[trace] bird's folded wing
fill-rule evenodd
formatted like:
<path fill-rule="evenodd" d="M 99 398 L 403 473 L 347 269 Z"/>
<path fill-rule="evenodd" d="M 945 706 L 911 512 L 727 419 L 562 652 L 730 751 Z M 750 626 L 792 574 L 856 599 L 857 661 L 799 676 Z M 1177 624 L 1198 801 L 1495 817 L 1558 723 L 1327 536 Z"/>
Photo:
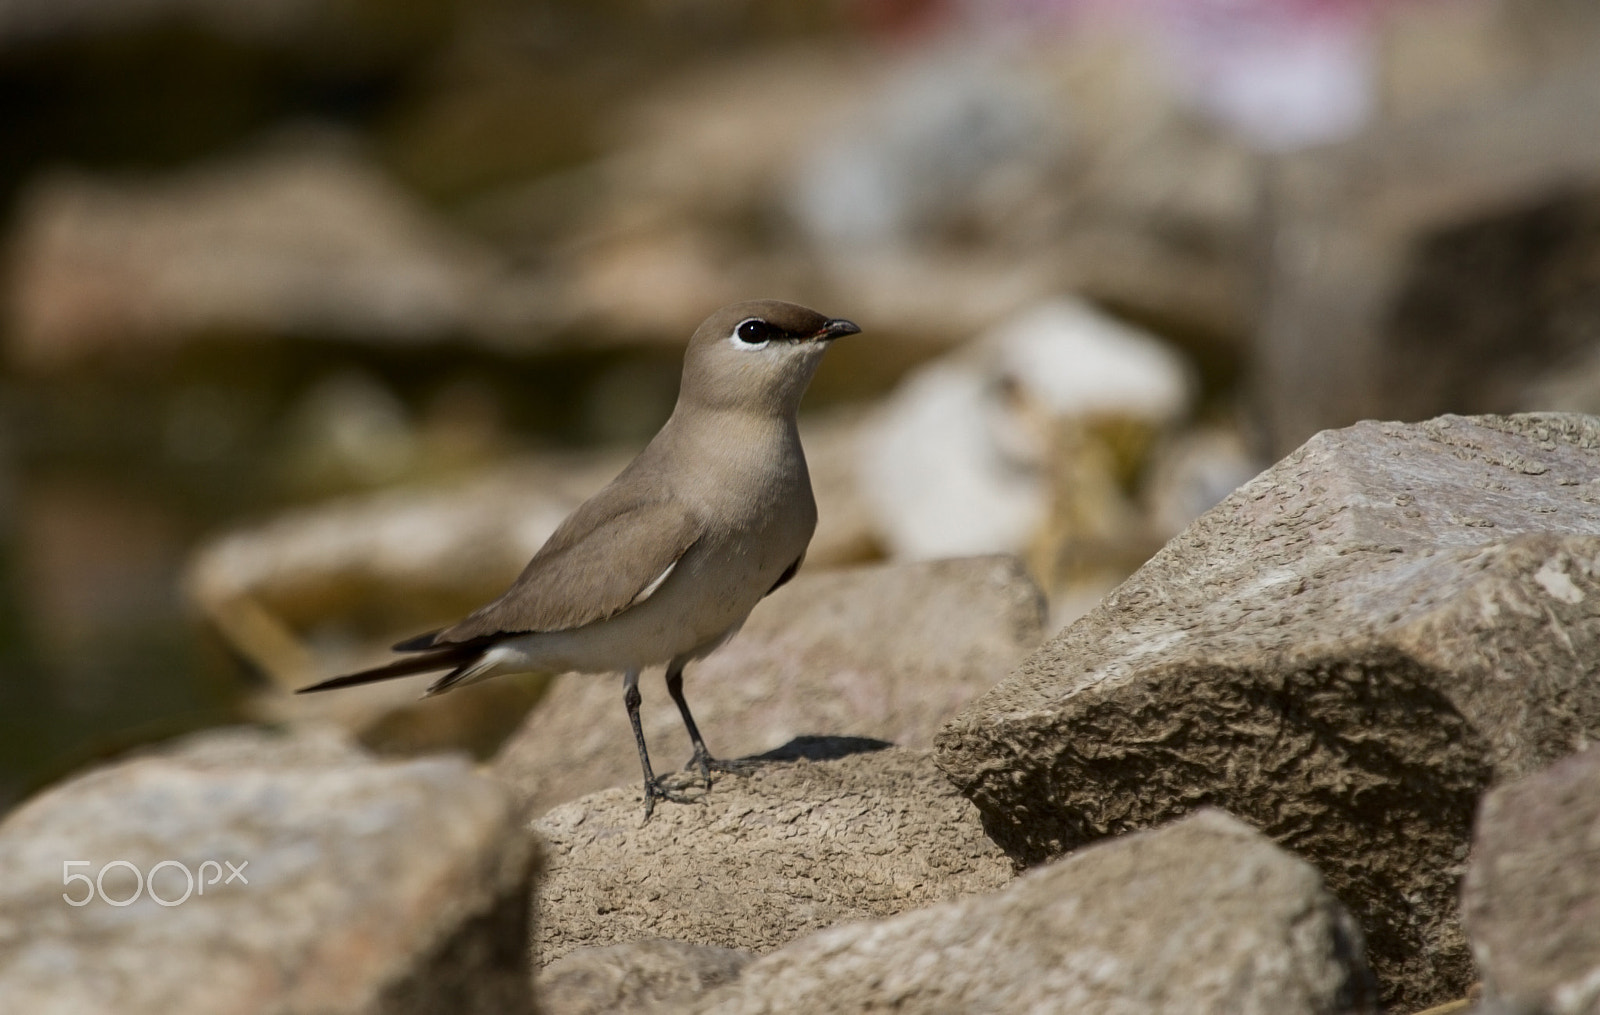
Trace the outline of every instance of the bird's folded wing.
<path fill-rule="evenodd" d="M 486 635 L 568 630 L 611 617 L 648 598 L 702 533 L 701 524 L 677 502 L 665 501 L 622 503 L 600 495 L 586 504 L 564 522 L 529 563 L 510 591 L 434 637 L 433 644 L 458 643 Z"/>

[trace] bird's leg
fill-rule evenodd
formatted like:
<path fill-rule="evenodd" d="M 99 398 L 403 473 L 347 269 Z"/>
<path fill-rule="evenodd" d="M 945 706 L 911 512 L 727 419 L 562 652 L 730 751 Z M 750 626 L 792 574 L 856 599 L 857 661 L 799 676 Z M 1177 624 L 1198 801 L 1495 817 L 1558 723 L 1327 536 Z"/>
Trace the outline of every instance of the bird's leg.
<path fill-rule="evenodd" d="M 675 659 L 669 664 L 666 674 L 666 683 L 668 691 L 678 708 L 693 746 L 693 755 L 686 768 L 694 767 L 698 769 L 707 788 L 711 787 L 711 774 L 713 770 L 732 773 L 746 772 L 750 766 L 741 763 L 720 761 L 711 756 L 697 727 L 683 692 L 683 670 L 686 660 Z"/>
<path fill-rule="evenodd" d="M 645 811 L 644 820 L 648 821 L 653 812 L 655 801 L 659 799 L 682 803 L 691 801 L 669 791 L 653 773 L 643 734 L 639 711 L 642 698 L 638 689 L 639 669 L 629 669 L 624 676 L 624 701 L 635 738 L 644 777 Z"/>
<path fill-rule="evenodd" d="M 655 779 L 650 762 L 642 730 L 639 712 L 641 701 L 641 696 L 638 687 L 639 669 L 629 669 L 624 676 L 624 701 L 635 738 L 644 777 L 645 809 L 645 818 L 647 822 L 653 812 L 655 789 Z"/>
<path fill-rule="evenodd" d="M 673 659 L 667 669 L 665 679 L 669 694 L 677 705 L 693 746 L 693 755 L 687 767 L 697 767 L 707 788 L 711 786 L 710 769 L 711 758 L 698 729 L 683 693 L 683 660 Z"/>

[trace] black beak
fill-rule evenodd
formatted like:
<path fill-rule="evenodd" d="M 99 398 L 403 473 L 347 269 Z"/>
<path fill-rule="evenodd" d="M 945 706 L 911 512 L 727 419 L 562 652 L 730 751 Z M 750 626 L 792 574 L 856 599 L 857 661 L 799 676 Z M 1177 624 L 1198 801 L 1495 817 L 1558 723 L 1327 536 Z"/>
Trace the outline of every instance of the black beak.
<path fill-rule="evenodd" d="M 857 324 L 845 319 L 831 319 L 812 338 L 818 341 L 829 341 L 841 337 L 860 333 L 861 329 Z"/>

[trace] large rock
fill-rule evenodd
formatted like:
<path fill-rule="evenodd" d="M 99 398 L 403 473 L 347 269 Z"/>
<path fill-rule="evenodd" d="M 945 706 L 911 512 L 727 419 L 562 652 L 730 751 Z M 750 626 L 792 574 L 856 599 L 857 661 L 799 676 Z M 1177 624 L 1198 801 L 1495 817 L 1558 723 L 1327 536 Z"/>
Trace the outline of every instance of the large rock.
<path fill-rule="evenodd" d="M 531 1010 L 527 903 L 533 871 L 533 845 L 508 794 L 455 757 L 382 764 L 335 739 L 232 732 L 204 736 L 176 750 L 94 770 L 32 799 L 0 823 L 0 867 L 9 873 L 0 891 L 0 1011 L 40 1013 L 118 1012 L 204 1015 L 301 1012 L 420 1013 L 445 1010 L 501 1015 Z"/>
<path fill-rule="evenodd" d="M 736 983 L 706 998 L 694 1011 L 707 1015 L 739 1015 L 785 1011 L 940 1013 L 959 1011 L 1081 1013 L 1085 1015 L 1199 1013 L 1280 1015 L 1372 1011 L 1374 997 L 1356 926 L 1310 865 L 1291 857 L 1234 818 L 1208 810 L 1168 827 L 1094 847 L 1029 874 L 1002 892 L 938 905 L 886 920 L 838 927 L 807 938 L 749 965 Z"/>
<path fill-rule="evenodd" d="M 1600 750 L 1590 749 L 1527 779 L 1490 791 L 1480 808 L 1471 864 L 1463 888 L 1463 916 L 1488 999 L 1510 1011 L 1537 1011 L 1557 1015 L 1589 1015 L 1600 1010 Z"/>
<path fill-rule="evenodd" d="M 1055 298 L 1000 321 L 969 345 L 911 373 L 869 422 L 861 442 L 859 486 L 887 548 L 897 559 L 925 559 L 968 553 L 1019 553 L 1046 590 L 1052 605 L 1052 627 L 1078 618 L 1158 549 L 1157 518 L 1142 507 L 1155 501 L 1144 487 L 1154 475 L 1152 455 L 1188 413 L 1196 386 L 1196 372 L 1180 353 L 1152 335 L 1076 299 Z M 1165 508 L 1182 506 L 1169 496 Z"/>
<path fill-rule="evenodd" d="M 1388 1004 L 1416 1007 L 1462 995 L 1473 974 L 1456 913 L 1457 886 L 1478 795 L 1491 783 L 1535 771 L 1600 735 L 1600 617 L 1600 421 L 1590 416 L 1443 417 L 1418 425 L 1369 423 L 1322 434 L 1239 490 L 1181 534 L 1092 612 L 1062 633 L 945 727 L 936 739 L 939 764 L 982 810 L 989 833 L 1022 862 L 1037 863 L 1103 837 L 1157 824 L 1207 804 L 1223 806 L 1322 867 L 1331 886 L 1362 922 Z"/>
<path fill-rule="evenodd" d="M 1381 128 L 1360 140 L 1280 160 L 1270 178 L 1274 225 L 1257 340 L 1256 396 L 1274 454 L 1283 454 L 1317 431 L 1367 418 L 1420 419 L 1446 412 L 1510 412 L 1553 407 L 1530 399 L 1546 369 L 1571 366 L 1592 344 L 1600 310 L 1594 298 L 1600 278 L 1600 134 L 1572 127 L 1600 119 L 1600 63 L 1592 54 L 1566 71 Z"/>
<path fill-rule="evenodd" d="M 200 335 L 325 335 L 407 343 L 481 331 L 497 302 L 503 267 L 496 255 L 455 232 L 341 142 L 287 138 L 275 145 L 149 180 L 109 180 L 58 172 L 32 186 L 20 203 L 11 272 L 8 331 L 13 361 L 28 368 L 56 368 L 96 355 L 149 355 Z"/>
<path fill-rule="evenodd" d="M 725 759 L 762 752 L 804 735 L 873 737 L 911 747 L 928 747 L 939 724 L 1019 662 L 1042 638 L 1042 603 L 1035 587 L 1012 558 L 986 557 L 802 574 L 761 603 L 734 640 L 686 672 L 686 696 L 713 753 Z M 517 789 L 535 814 L 584 794 L 640 779 L 640 771 L 618 681 L 609 677 L 574 675 L 561 678 L 505 745 L 494 769 Z M 657 772 L 669 770 L 691 751 L 679 714 L 666 693 L 647 690 L 642 720 Z"/>
<path fill-rule="evenodd" d="M 549 845 L 549 869 L 538 890 L 536 962 L 549 963 L 579 948 L 658 938 L 764 952 L 840 921 L 886 916 L 947 899 L 994 890 L 1011 879 L 1014 867 L 984 834 L 975 810 L 943 779 L 926 752 L 890 748 L 824 761 L 767 762 L 746 776 L 722 776 L 698 804 L 659 804 L 650 820 L 641 824 L 642 794 L 637 785 L 609 790 L 555 808 L 533 825 Z M 853 746 L 844 739 L 801 744 L 801 753 L 825 757 Z"/>
<path fill-rule="evenodd" d="M 734 980 L 754 957 L 750 952 L 662 939 L 649 939 L 611 946 L 577 949 L 541 970 L 536 983 L 542 1008 L 556 1015 L 641 1015 L 691 1004 L 702 995 Z"/>

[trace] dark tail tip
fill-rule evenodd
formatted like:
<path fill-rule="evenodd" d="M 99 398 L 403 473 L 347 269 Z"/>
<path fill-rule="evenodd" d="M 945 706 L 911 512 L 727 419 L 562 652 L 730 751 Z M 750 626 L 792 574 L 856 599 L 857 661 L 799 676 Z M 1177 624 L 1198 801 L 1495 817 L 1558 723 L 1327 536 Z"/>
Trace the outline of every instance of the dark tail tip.
<path fill-rule="evenodd" d="M 354 686 L 426 672 L 453 668 L 476 656 L 478 652 L 474 646 L 449 646 L 423 655 L 400 659 L 383 666 L 331 678 L 320 682 L 296 689 L 294 693 L 299 694 L 318 692 Z"/>

